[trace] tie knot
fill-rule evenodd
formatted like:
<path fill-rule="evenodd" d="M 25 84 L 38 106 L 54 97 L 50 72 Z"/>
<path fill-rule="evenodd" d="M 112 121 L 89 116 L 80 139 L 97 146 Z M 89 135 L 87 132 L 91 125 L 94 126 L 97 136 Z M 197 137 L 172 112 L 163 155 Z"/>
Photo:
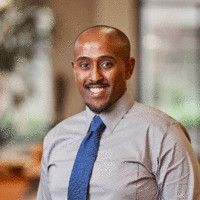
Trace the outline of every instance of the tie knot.
<path fill-rule="evenodd" d="M 104 130 L 106 126 L 105 125 L 99 116 L 95 116 L 92 121 L 91 124 L 90 131 L 96 132 L 97 131 L 99 133 L 103 132 L 103 130 Z"/>

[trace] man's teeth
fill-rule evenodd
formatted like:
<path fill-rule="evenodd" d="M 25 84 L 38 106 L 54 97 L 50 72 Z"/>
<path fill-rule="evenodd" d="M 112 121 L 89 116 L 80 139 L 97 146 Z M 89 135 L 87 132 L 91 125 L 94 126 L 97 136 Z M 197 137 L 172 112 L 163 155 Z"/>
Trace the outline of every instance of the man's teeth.
<path fill-rule="evenodd" d="M 98 93 L 104 90 L 102 89 L 104 88 L 90 88 L 90 92 L 91 91 L 94 93 Z"/>

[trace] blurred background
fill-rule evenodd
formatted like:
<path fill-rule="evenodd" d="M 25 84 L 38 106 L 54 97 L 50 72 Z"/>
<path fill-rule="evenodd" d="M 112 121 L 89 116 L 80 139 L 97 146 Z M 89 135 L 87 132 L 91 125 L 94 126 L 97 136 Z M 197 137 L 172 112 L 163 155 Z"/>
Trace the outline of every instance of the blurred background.
<path fill-rule="evenodd" d="M 35 200 L 40 174 L 40 164 L 42 153 L 42 142 L 44 137 L 53 126 L 65 118 L 77 113 L 84 109 L 85 105 L 76 87 L 70 62 L 73 58 L 73 43 L 77 35 L 83 30 L 88 27 L 99 24 L 111 25 L 125 32 L 131 41 L 132 51 L 132 56 L 136 58 L 136 66 L 133 77 L 128 83 L 128 87 L 137 101 L 156 107 L 164 111 L 182 123 L 187 129 L 192 140 L 192 144 L 198 158 L 200 158 L 200 49 L 200 0 L 83 0 L 56 0 L 0 0 L 0 196 L 1 200 Z"/>

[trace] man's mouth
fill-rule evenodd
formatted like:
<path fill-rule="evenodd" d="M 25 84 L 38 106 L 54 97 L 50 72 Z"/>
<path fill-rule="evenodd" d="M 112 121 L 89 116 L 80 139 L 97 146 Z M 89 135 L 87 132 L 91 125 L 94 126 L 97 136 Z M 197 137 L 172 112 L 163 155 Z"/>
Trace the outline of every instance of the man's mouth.
<path fill-rule="evenodd" d="M 103 91 L 105 89 L 101 87 L 102 88 L 89 88 L 91 92 L 95 93 L 99 93 Z"/>
<path fill-rule="evenodd" d="M 105 92 L 107 86 L 108 88 L 109 84 L 102 84 L 104 83 L 100 84 L 96 84 L 92 83 L 94 84 L 89 83 L 91 84 L 86 84 L 84 88 L 86 89 L 90 89 L 88 90 L 91 91 L 92 95 L 99 96 L 99 95 L 103 95 L 104 91 Z"/>
<path fill-rule="evenodd" d="M 94 87 L 90 87 L 88 88 L 91 93 L 92 96 L 99 97 L 104 95 L 106 90 L 106 87 L 104 86 L 92 86 Z"/>

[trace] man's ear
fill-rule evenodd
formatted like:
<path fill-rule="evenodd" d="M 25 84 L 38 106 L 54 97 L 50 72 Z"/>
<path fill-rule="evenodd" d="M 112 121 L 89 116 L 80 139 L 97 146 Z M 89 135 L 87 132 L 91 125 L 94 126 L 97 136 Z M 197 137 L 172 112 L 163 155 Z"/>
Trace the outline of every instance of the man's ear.
<path fill-rule="evenodd" d="M 74 61 L 71 61 L 72 68 L 74 73 L 75 81 L 77 82 L 76 74 L 75 65 Z"/>
<path fill-rule="evenodd" d="M 130 79 L 133 73 L 134 68 L 135 64 L 135 59 L 132 57 L 131 57 L 127 60 L 125 68 L 125 76 L 126 80 Z"/>

